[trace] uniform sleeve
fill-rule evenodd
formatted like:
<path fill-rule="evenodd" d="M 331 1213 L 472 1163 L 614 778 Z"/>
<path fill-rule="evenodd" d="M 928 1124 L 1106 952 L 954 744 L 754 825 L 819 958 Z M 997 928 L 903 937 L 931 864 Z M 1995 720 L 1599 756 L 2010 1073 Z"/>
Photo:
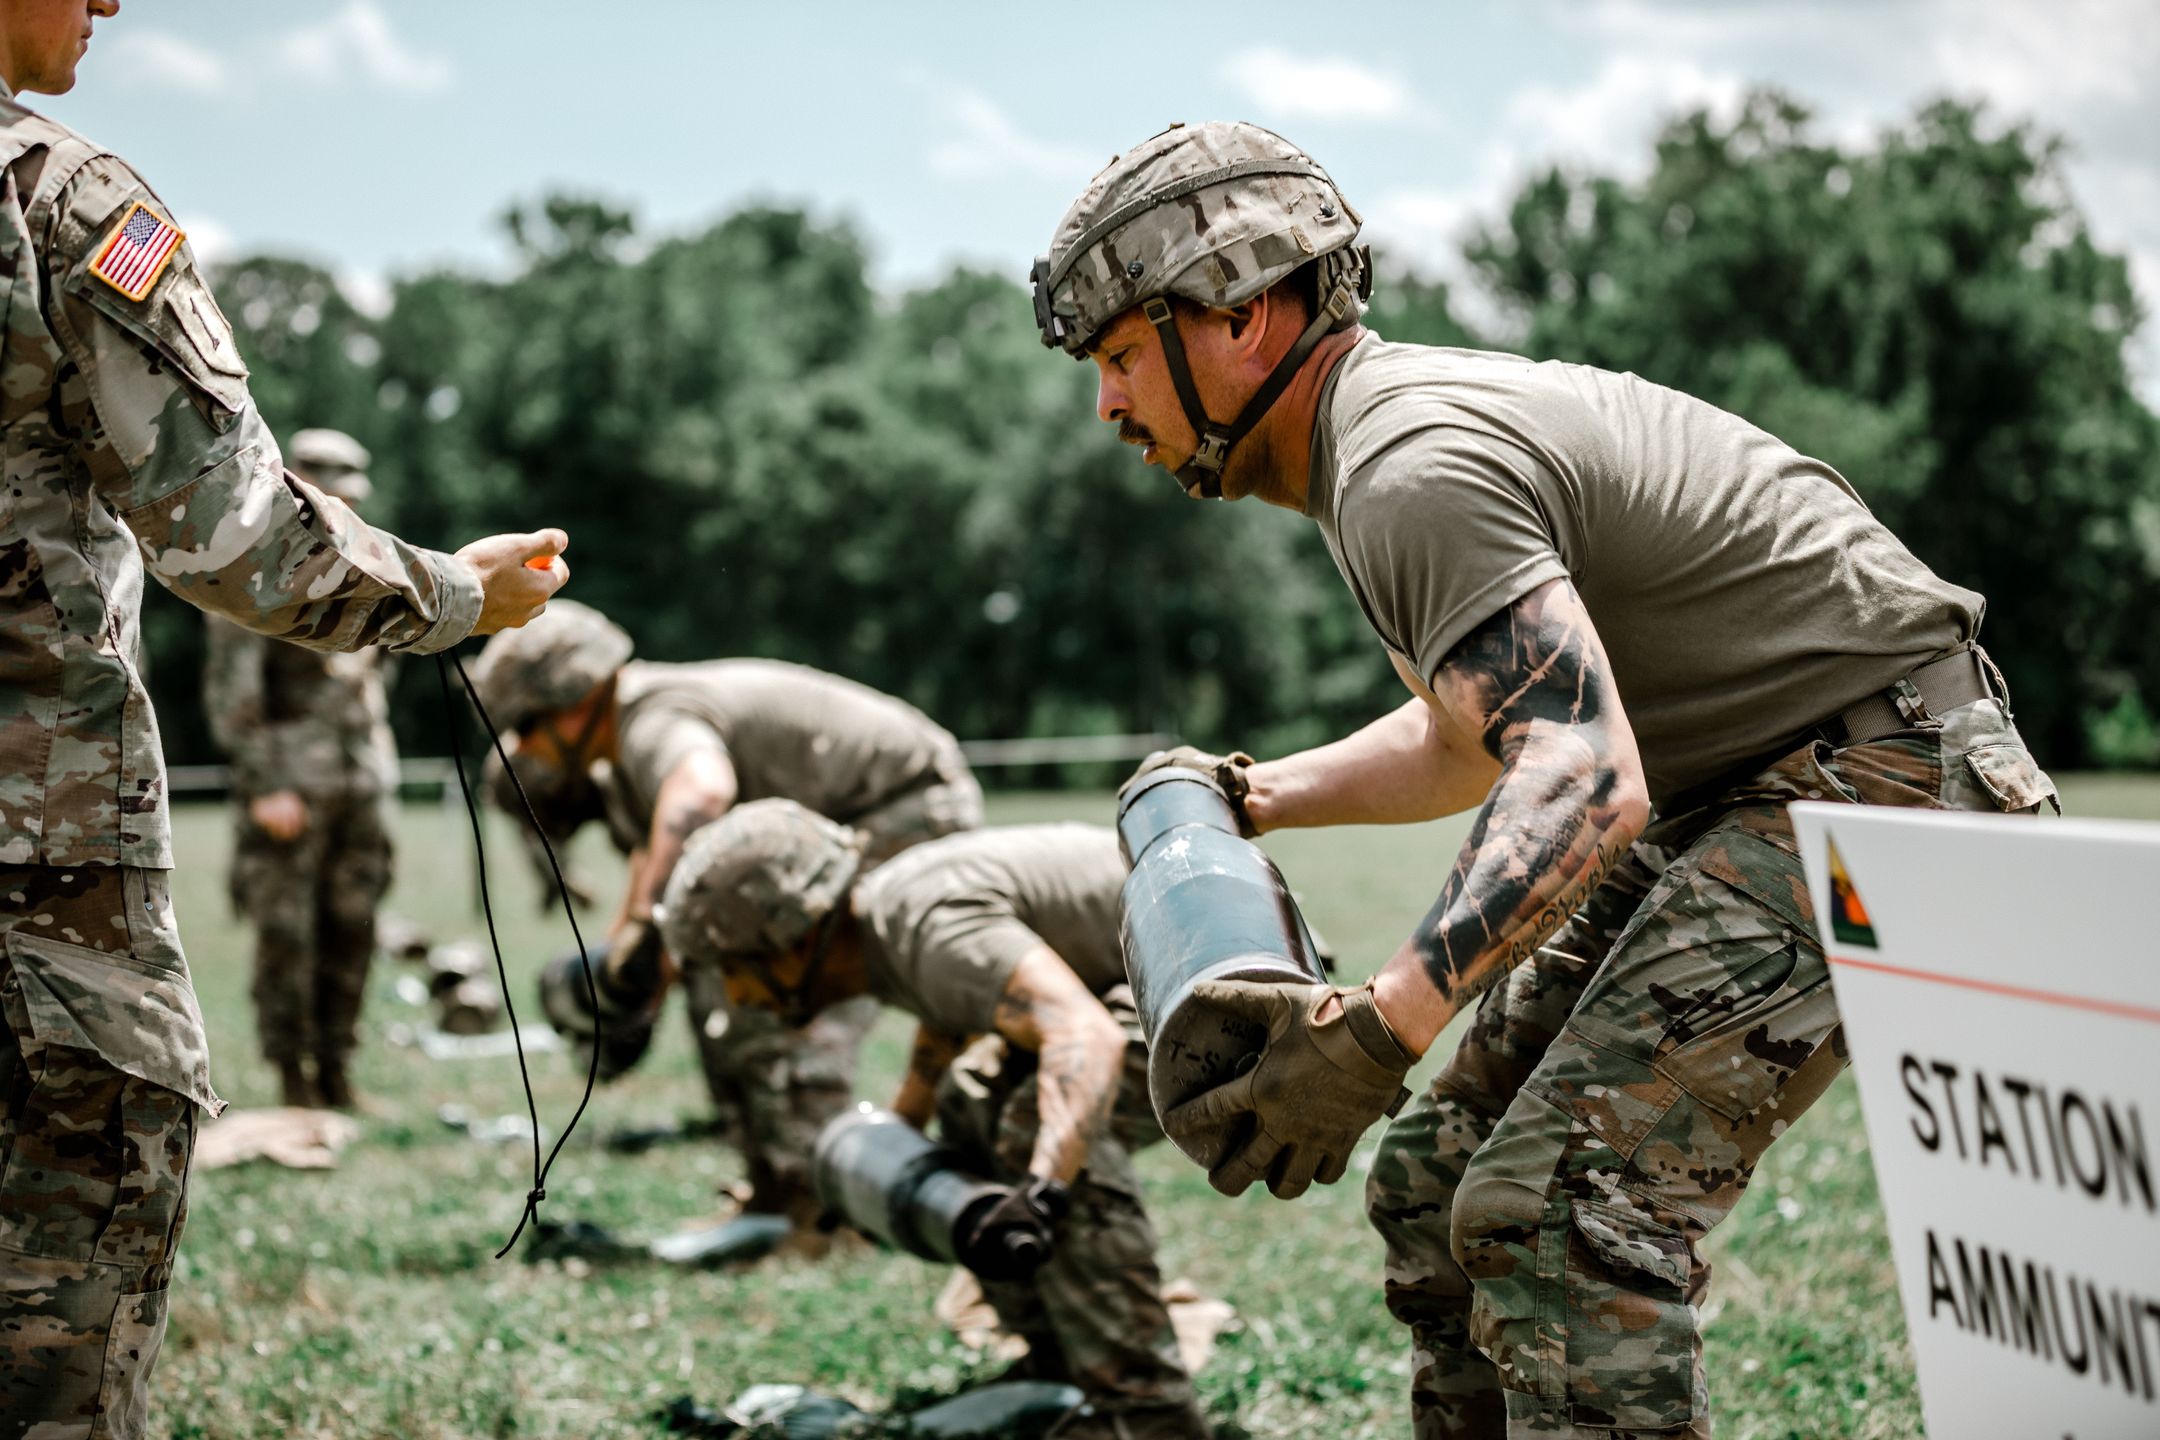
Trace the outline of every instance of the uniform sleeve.
<path fill-rule="evenodd" d="M 961 896 L 946 899 L 924 910 L 908 928 L 896 957 L 919 1004 L 918 1018 L 949 1034 L 981 1034 L 995 1030 L 998 1005 L 1021 958 L 1046 942 L 1006 905 L 991 897 Z"/>
<path fill-rule="evenodd" d="M 1355 572 L 1384 641 L 1411 662 L 1419 676 L 1429 682 L 1452 649 L 1479 623 L 1538 586 L 1567 574 L 1548 509 L 1561 500 L 1558 483 L 1538 460 L 1516 447 L 1462 427 L 1434 427 L 1407 434 L 1362 466 L 1343 486 L 1339 526 L 1344 562 Z"/>
<path fill-rule="evenodd" d="M 713 753 L 727 758 L 728 746 L 709 721 L 656 699 L 636 706 L 624 720 L 617 748 L 617 773 L 636 800 L 649 825 L 661 784 L 676 768 L 694 753 Z"/>
<path fill-rule="evenodd" d="M 136 536 L 150 574 L 184 600 L 260 633 L 325 650 L 376 645 L 427 652 L 445 649 L 471 633 L 483 598 L 476 572 L 450 555 L 418 548 L 360 521 L 348 506 L 286 472 L 279 449 L 251 400 L 235 340 L 183 242 L 139 301 L 96 274 L 93 262 L 141 201 L 160 217 L 168 213 L 128 167 L 110 156 L 91 161 L 66 185 L 53 209 L 46 253 L 52 331 L 81 376 L 74 401 L 85 410 L 83 457 L 100 498 Z"/>

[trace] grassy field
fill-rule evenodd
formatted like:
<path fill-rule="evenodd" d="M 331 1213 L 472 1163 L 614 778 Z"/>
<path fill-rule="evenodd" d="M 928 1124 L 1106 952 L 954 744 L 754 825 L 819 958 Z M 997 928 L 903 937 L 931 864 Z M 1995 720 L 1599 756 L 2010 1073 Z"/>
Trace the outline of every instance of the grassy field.
<path fill-rule="evenodd" d="M 529 1186 L 528 1151 L 479 1145 L 436 1118 L 453 1101 L 484 1117 L 524 1107 L 513 1060 L 433 1062 L 386 1042 L 387 1027 L 419 1016 L 395 997 L 389 965 L 376 974 L 357 1079 L 368 1095 L 363 1134 L 333 1172 L 302 1174 L 261 1163 L 197 1176 L 152 1433 L 177 1437 L 653 1436 L 657 1406 L 685 1392 L 720 1404 L 754 1381 L 801 1381 L 878 1409 L 902 1393 L 943 1392 L 985 1369 L 928 1315 L 944 1275 L 910 1258 L 858 1248 L 820 1262 L 773 1260 L 736 1273 L 493 1261 Z M 1875 1440 L 1919 1434 L 1917 1399 L 1855 1093 L 1848 1078 L 1781 1142 L 1712 1248 L 1717 1272 L 1705 1318 L 1720 1435 L 1733 1440 Z M 1142 1157 L 1167 1269 L 1234 1303 L 1240 1318 L 1199 1380 L 1210 1415 L 1261 1437 L 1403 1434 L 1408 1349 L 1378 1299 L 1379 1246 L 1363 1222 L 1357 1177 L 1288 1205 L 1256 1192 L 1227 1201 L 1166 1145 Z M 545 1213 L 650 1238 L 717 1213 L 716 1189 L 740 1174 L 735 1155 L 712 1143 L 677 1144 L 627 1158 L 598 1147 L 607 1130 L 698 1117 L 708 1108 L 687 1033 L 675 1020 L 641 1070 L 601 1092 L 551 1178 Z M 1447 824 L 1284 836 L 1270 846 L 1353 975 L 1377 965 L 1429 904 L 1464 828 Z M 211 1035 L 218 1089 L 236 1107 L 276 1103 L 273 1077 L 255 1055 L 244 932 L 222 895 L 230 832 L 222 808 L 196 805 L 178 813 L 181 921 Z M 480 934 L 464 812 L 427 804 L 405 809 L 393 908 L 445 938 Z M 530 972 L 567 941 L 561 914 L 539 915 L 532 879 L 497 827 L 492 874 L 518 1002 L 532 1021 Z M 2072 786 L 2073 813 L 2160 817 L 2160 780 L 2105 780 Z M 994 797 L 992 819 L 1107 818 L 1106 796 Z M 561 1054 L 538 1056 L 534 1076 L 544 1123 L 557 1127 L 573 1111 L 582 1077 Z M 888 1015 L 864 1060 L 864 1095 L 883 1100 L 898 1076 L 908 1026 Z M 597 844 L 578 855 L 588 875 L 611 884 L 620 867 Z"/>

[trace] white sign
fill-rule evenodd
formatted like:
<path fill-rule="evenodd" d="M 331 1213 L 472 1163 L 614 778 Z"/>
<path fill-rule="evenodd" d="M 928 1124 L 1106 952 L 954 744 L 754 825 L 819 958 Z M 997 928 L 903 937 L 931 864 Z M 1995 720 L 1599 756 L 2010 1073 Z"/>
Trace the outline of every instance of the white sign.
<path fill-rule="evenodd" d="M 1794 804 L 1793 815 L 1857 1078 L 1917 1364 L 1926 1422 L 1934 1440 L 2151 1440 L 2160 1434 L 2160 826 L 1953 814 L 1831 804 Z"/>

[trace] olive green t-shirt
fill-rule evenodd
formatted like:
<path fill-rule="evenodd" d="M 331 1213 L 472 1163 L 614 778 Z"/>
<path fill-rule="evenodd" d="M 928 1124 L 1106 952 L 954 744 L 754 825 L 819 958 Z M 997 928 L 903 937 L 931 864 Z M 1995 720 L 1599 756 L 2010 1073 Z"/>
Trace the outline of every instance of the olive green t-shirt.
<path fill-rule="evenodd" d="M 947 1035 L 962 1036 L 993 1032 L 997 1003 L 1020 959 L 1040 943 L 1056 952 L 1094 994 L 1101 995 L 1126 981 L 1119 935 L 1119 902 L 1126 871 L 1115 832 L 1102 826 L 1060 823 L 990 828 L 960 833 L 912 847 L 859 882 L 854 893 L 871 993 Z"/>
<path fill-rule="evenodd" d="M 1816 724 L 1977 634 L 1984 598 L 1939 579 L 1879 523 L 1840 474 L 1729 413 L 1632 375 L 1493 353 L 1391 343 L 1369 335 L 1336 366 L 1319 402 L 1307 507 L 1377 635 L 1427 682 L 1470 629 L 1547 581 L 1570 578 L 1603 640 L 1655 802 L 1778 750 Z"/>
<path fill-rule="evenodd" d="M 630 661 L 618 673 L 619 738 L 609 786 L 637 826 L 649 827 L 661 782 L 690 754 L 699 750 L 723 753 L 735 769 L 741 802 L 770 797 L 788 798 L 843 824 L 923 784 L 932 783 L 958 762 L 954 737 L 911 705 L 852 681 L 796 664 L 760 659 L 731 659 L 687 664 Z"/>

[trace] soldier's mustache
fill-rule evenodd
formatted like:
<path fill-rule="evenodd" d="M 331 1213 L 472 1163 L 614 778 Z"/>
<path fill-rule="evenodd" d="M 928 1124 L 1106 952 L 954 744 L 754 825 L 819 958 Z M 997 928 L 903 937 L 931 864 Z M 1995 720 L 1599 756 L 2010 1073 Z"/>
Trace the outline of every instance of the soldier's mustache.
<path fill-rule="evenodd" d="M 1149 430 L 1129 419 L 1121 423 L 1118 434 L 1120 441 L 1128 443 L 1145 444 L 1153 444 L 1155 438 Z"/>

